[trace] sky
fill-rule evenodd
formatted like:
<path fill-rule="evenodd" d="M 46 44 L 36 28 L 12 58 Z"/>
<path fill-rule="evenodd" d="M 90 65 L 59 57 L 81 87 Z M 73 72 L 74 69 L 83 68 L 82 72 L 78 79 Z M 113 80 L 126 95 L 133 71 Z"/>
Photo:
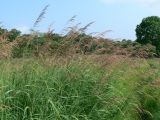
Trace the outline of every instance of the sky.
<path fill-rule="evenodd" d="M 81 26 L 84 26 L 90 22 L 94 21 L 94 24 L 89 28 L 88 33 L 95 32 L 102 32 L 107 30 L 111 30 L 111 32 L 107 32 L 106 37 L 113 39 L 129 39 L 134 40 L 136 39 L 135 30 L 136 26 L 141 22 L 143 18 L 150 16 L 160 16 L 160 0 L 2 0 L 0 6 L 0 20 L 4 28 L 10 29 L 15 28 L 20 30 L 24 33 L 28 32 L 32 27 L 35 21 L 44 7 L 49 4 L 45 17 L 37 27 L 36 29 L 40 31 L 47 31 L 50 24 L 53 24 L 53 28 L 54 28 L 56 32 L 60 33 L 68 26 L 67 22 L 72 16 L 77 15 L 75 23 L 81 23 Z"/>

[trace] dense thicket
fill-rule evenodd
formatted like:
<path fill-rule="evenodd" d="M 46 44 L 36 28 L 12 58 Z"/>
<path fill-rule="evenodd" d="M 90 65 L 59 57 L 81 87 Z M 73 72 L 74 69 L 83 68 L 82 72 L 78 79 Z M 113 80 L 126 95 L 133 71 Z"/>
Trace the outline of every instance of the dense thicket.
<path fill-rule="evenodd" d="M 106 39 L 100 36 L 94 36 L 94 37 L 81 31 L 83 29 L 81 28 L 74 30 L 73 28 L 66 33 L 65 35 L 61 35 L 56 33 L 51 32 L 41 33 L 34 31 L 33 31 L 29 34 L 20 34 L 20 31 L 16 30 L 17 29 L 8 30 L 1 28 L 0 31 L 0 40 L 1 44 L 0 51 L 0 56 L 11 57 L 16 58 L 34 56 L 42 56 L 63 55 L 84 54 L 105 54 L 120 55 L 124 55 L 130 57 L 140 57 L 145 58 L 158 57 L 157 55 L 157 51 L 155 46 L 151 44 L 145 44 L 147 45 L 140 44 L 137 42 L 129 40 L 116 41 L 108 39 Z"/>

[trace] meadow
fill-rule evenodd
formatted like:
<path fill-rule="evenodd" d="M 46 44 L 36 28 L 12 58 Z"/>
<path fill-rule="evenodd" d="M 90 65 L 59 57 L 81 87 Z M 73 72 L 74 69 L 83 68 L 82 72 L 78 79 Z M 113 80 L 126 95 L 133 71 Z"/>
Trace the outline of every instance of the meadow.
<path fill-rule="evenodd" d="M 160 120 L 160 101 L 159 97 L 160 93 L 160 83 L 159 79 L 160 75 L 160 64 L 158 59 L 129 58 L 125 56 L 111 55 L 75 55 L 68 57 L 52 57 L 44 58 L 44 57 L 37 59 L 36 57 L 4 60 L 0 60 L 0 119 L 3 120 Z"/>
<path fill-rule="evenodd" d="M 144 35 L 141 36 L 142 31 L 141 26 L 137 26 L 137 30 L 139 34 L 139 39 L 135 40 L 124 40 L 116 41 L 103 37 L 110 31 L 91 33 L 87 33 L 88 28 L 94 23 L 91 22 L 84 26 L 78 23 L 75 23 L 75 16 L 68 20 L 69 26 L 64 28 L 62 33 L 55 33 L 53 28 L 49 25 L 48 31 L 43 33 L 35 30 L 37 26 L 44 16 L 48 6 L 46 6 L 42 11 L 28 34 L 22 34 L 21 31 L 14 29 L 8 30 L 0 26 L 0 120 L 160 120 L 160 61 L 159 63 L 160 54 L 159 31 L 156 35 L 154 31 L 159 30 L 156 22 L 159 21 L 160 26 L 160 18 L 154 16 L 147 18 L 147 24 L 155 23 L 155 29 L 151 30 L 147 25 L 147 30 L 151 31 L 151 34 L 145 34 L 146 40 L 140 40 L 144 38 Z M 158 36 L 156 40 L 155 42 L 155 36 Z"/>

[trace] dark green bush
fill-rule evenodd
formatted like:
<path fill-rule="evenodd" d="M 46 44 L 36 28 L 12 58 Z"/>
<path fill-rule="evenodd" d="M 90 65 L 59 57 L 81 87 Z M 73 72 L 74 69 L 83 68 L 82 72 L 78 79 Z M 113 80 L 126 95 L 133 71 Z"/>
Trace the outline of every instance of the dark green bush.
<path fill-rule="evenodd" d="M 122 48 L 127 48 L 133 45 L 131 44 L 134 43 L 130 40 L 123 39 L 120 45 L 121 45 Z"/>
<path fill-rule="evenodd" d="M 19 36 L 20 36 L 21 32 L 15 29 L 11 29 L 13 30 L 9 31 L 7 37 L 8 37 L 8 41 L 12 42 L 13 41 Z"/>
<path fill-rule="evenodd" d="M 0 35 L 4 35 L 3 34 L 8 32 L 8 30 L 6 29 L 4 29 L 0 27 Z"/>

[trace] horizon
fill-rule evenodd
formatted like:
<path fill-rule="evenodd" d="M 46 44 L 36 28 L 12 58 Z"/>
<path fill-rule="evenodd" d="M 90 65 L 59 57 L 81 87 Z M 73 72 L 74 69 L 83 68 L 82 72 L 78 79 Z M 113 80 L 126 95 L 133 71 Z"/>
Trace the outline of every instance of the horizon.
<path fill-rule="evenodd" d="M 106 38 L 117 39 L 128 39 L 135 40 L 136 38 L 135 33 L 135 29 L 137 25 L 141 22 L 143 18 L 150 16 L 159 16 L 158 9 L 159 11 L 160 2 L 157 0 L 134 0 L 136 1 L 130 0 L 131 1 L 123 0 L 118 1 L 114 0 L 79 0 L 75 1 L 73 0 L 63 1 L 59 0 L 51 1 L 53 0 L 39 1 L 38 0 L 32 1 L 31 0 L 25 1 L 16 0 L 12 1 L 6 0 L 1 3 L 1 9 L 0 13 L 1 15 L 0 20 L 5 28 L 10 29 L 15 28 L 19 30 L 24 33 L 29 32 L 40 13 L 44 7 L 45 7 L 48 3 L 49 7 L 46 12 L 45 17 L 40 23 L 36 30 L 39 30 L 43 32 L 47 31 L 49 25 L 52 23 L 56 33 L 60 33 L 63 29 L 67 27 L 67 22 L 72 16 L 76 15 L 75 24 L 80 22 L 82 27 L 91 22 L 94 21 L 96 22 L 93 25 L 89 27 L 88 33 L 95 32 L 102 32 L 108 30 L 113 30 L 106 34 Z"/>

